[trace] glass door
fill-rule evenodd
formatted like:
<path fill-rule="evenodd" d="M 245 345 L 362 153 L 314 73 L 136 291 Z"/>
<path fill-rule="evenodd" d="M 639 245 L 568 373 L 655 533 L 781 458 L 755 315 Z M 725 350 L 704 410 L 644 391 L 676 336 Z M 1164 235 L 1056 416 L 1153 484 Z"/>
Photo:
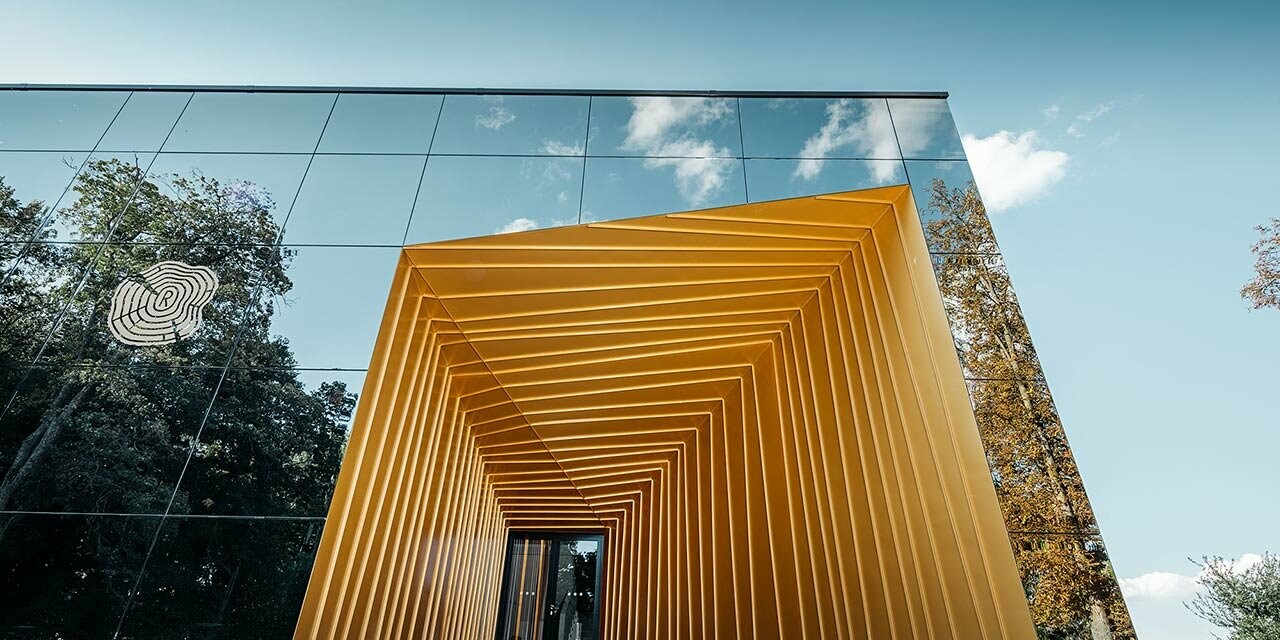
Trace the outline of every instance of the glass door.
<path fill-rule="evenodd" d="M 498 640 L 595 640 L 598 636 L 600 577 L 600 562 L 603 550 L 603 536 L 596 534 L 582 534 L 514 532 L 509 541 L 499 613 Z"/>

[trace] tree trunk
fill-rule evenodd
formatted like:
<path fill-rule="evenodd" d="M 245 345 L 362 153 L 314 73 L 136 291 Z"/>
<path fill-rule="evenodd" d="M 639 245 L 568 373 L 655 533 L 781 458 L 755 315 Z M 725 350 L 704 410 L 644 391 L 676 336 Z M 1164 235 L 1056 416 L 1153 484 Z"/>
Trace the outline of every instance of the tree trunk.
<path fill-rule="evenodd" d="M 0 510 L 7 509 L 15 492 L 32 474 L 34 470 L 53 447 L 66 421 L 75 411 L 89 392 L 90 384 L 81 384 L 69 401 L 67 399 L 75 385 L 64 383 L 36 429 L 24 439 L 13 462 L 0 483 Z"/>

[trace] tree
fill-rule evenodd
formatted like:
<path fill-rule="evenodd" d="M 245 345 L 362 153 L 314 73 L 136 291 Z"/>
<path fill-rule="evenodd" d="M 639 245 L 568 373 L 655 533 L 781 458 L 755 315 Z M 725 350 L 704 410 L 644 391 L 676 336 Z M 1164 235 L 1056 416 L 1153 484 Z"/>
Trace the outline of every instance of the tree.
<path fill-rule="evenodd" d="M 935 258 L 935 271 L 952 327 L 983 444 L 1039 636 L 1046 639 L 1087 638 L 1094 640 L 1131 638 L 1135 636 L 1105 550 L 1097 536 L 1097 525 L 1052 401 L 981 200 L 973 182 L 954 190 L 937 178 L 931 185 L 925 231 Z"/>
<path fill-rule="evenodd" d="M 0 358 L 12 364 L 40 356 L 36 366 L 3 366 L 4 402 L 0 426 L 0 510 L 70 513 L 324 516 L 356 399 L 341 382 L 326 382 L 309 391 L 299 382 L 288 341 L 271 333 L 272 304 L 293 286 L 287 274 L 293 252 L 276 244 L 279 232 L 271 196 L 252 184 L 195 174 L 152 177 L 135 163 L 109 160 L 89 163 L 76 179 L 74 203 L 54 213 L 61 228 L 73 230 L 78 238 L 111 238 L 111 243 L 30 244 L 0 256 L 7 267 L 0 286 Z M 124 636 L 189 637 L 199 625 L 232 625 L 257 638 L 274 629 L 286 636 L 294 621 L 276 608 L 284 598 L 300 599 L 317 523 L 241 523 L 170 519 L 159 533 L 154 557 L 131 599 L 140 625 Z M 22 623 L 23 637 L 90 637 L 112 627 L 131 590 L 160 519 L 143 517 L 39 519 L 17 516 L 0 519 L 0 594 L 9 624 Z M 169 345 L 134 347 L 117 342 L 106 328 L 111 295 L 118 283 L 165 259 L 212 268 L 221 282 L 195 336 Z M 41 202 L 24 203 L 0 179 L 0 229 L 7 238 L 55 239 L 41 221 L 49 212 Z"/>
<path fill-rule="evenodd" d="M 1257 562 L 1242 568 L 1237 564 L 1220 557 L 1202 559 L 1199 581 L 1203 589 L 1187 607 L 1203 619 L 1230 631 L 1230 640 L 1275 640 L 1280 637 L 1280 556 L 1267 553 Z"/>
<path fill-rule="evenodd" d="M 1272 218 L 1269 224 L 1255 227 L 1261 236 L 1252 247 L 1252 253 L 1257 257 L 1254 265 L 1255 275 L 1241 290 L 1241 296 L 1248 301 L 1253 309 L 1268 307 L 1280 310 L 1280 218 Z"/>

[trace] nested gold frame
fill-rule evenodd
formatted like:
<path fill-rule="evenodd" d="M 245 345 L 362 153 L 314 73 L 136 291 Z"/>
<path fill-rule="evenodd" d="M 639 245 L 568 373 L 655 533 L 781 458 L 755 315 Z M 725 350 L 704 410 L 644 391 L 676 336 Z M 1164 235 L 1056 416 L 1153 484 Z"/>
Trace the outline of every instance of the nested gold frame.
<path fill-rule="evenodd" d="M 489 638 L 494 632 L 505 532 L 520 528 L 603 529 L 610 538 L 601 630 L 604 638 L 1034 638 L 1034 633 L 909 188 L 886 188 L 405 247 L 400 261 L 298 626 L 296 638 Z"/>

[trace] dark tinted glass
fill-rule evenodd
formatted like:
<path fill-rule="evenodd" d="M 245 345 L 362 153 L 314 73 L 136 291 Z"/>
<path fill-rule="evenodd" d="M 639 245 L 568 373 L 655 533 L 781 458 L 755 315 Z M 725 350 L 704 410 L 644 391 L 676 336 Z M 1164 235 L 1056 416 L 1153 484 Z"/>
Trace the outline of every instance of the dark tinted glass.
<path fill-rule="evenodd" d="M 0 637 L 20 639 L 107 638 L 112 636 L 160 520 L 160 517 L 76 516 L 22 514 L 0 514 L 0 601 L 4 602 L 0 619 Z"/>
<path fill-rule="evenodd" d="M 291 638 L 322 525 L 319 521 L 254 521 L 214 519 L 167 518 L 118 638 L 140 640 L 154 638 L 196 639 Z"/>
<path fill-rule="evenodd" d="M 298 371 L 290 369 L 234 369 L 229 369 L 200 434 L 198 447 L 182 479 L 173 510 L 178 513 L 248 516 L 325 516 L 340 464 L 358 391 L 350 386 L 347 374 L 319 372 L 306 376 L 317 383 L 308 386 Z"/>
<path fill-rule="evenodd" d="M 221 369 L 197 367 L 126 366 L 101 364 L 90 366 L 44 366 L 27 369 L 13 403 L 0 421 L 0 469 L 4 479 L 0 500 L 0 510 L 163 514 L 170 501 L 190 447 L 221 376 Z"/>
<path fill-rule="evenodd" d="M 124 103 L 130 95 L 126 92 L 70 91 L 24 91 L 2 90 L 0 94 L 0 150 L 92 150 Z"/>
<path fill-rule="evenodd" d="M 587 121 L 588 97 L 552 96 L 448 95 L 445 101 L 432 153 L 495 155 L 505 154 L 571 156 L 581 156 L 584 150 Z"/>
<path fill-rule="evenodd" d="M 708 157 L 729 158 L 741 156 L 741 133 L 739 129 L 736 100 L 729 98 L 673 97 L 597 97 L 592 100 L 591 129 L 588 151 L 590 155 L 660 157 Z"/>

